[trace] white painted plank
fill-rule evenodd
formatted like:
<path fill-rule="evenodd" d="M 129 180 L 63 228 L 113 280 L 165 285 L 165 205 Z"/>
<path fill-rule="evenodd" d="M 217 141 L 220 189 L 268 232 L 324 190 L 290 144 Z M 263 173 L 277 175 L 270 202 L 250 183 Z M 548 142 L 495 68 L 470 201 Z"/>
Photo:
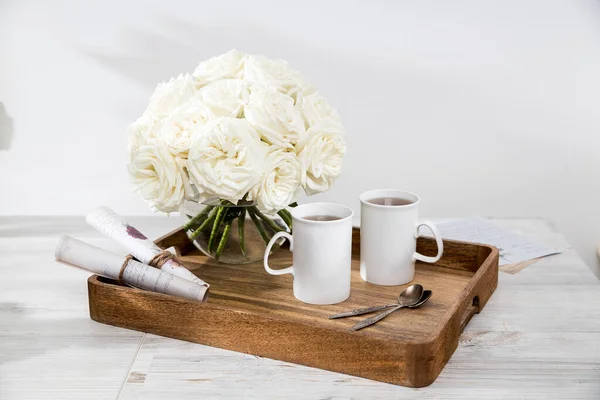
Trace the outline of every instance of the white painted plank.
<path fill-rule="evenodd" d="M 97 323 L 89 319 L 86 281 L 88 273 L 56 263 L 54 259 L 54 248 L 60 235 L 69 234 L 101 246 L 123 253 L 118 247 L 85 225 L 84 217 L 9 217 L 0 219 L 0 316 L 0 399 L 116 399 L 137 352 L 143 334 Z M 144 218 L 143 222 L 135 219 L 153 236 L 159 236 L 175 226 L 178 222 Z"/>
<path fill-rule="evenodd" d="M 130 335 L 96 336 L 78 336 L 77 325 L 74 325 L 70 336 L 63 334 L 59 336 L 47 335 L 50 326 L 42 327 L 38 335 L 10 336 L 0 337 L 0 399 L 7 400 L 40 399 L 44 400 L 87 399 L 115 399 L 118 395 L 125 378 L 139 347 L 140 337 Z"/>

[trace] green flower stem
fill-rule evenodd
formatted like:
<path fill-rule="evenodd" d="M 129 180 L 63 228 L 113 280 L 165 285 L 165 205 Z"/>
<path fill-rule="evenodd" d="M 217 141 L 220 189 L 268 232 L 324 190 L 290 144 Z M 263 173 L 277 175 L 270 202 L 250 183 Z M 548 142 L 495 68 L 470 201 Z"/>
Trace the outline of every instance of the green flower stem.
<path fill-rule="evenodd" d="M 198 226 L 201 225 L 201 224 L 205 217 L 207 217 L 210 212 L 215 207 L 213 206 L 206 206 L 203 210 L 194 217 L 191 219 L 183 226 L 186 231 Z"/>
<path fill-rule="evenodd" d="M 288 217 L 290 223 L 289 227 L 291 231 L 292 228 L 293 220 L 292 215 L 290 211 L 286 209 L 283 209 L 284 212 Z"/>
<path fill-rule="evenodd" d="M 286 209 L 281 210 L 287 215 L 290 221 L 291 223 L 292 221 L 292 215 L 290 211 Z"/>
<path fill-rule="evenodd" d="M 265 222 L 267 226 L 275 232 L 282 231 L 284 231 L 284 229 L 278 225 L 270 218 L 265 215 L 256 207 L 252 207 L 253 212 Z"/>
<path fill-rule="evenodd" d="M 231 231 L 233 220 L 233 218 L 229 218 L 225 223 L 224 226 L 223 233 L 217 248 L 215 255 L 215 259 L 218 261 L 228 241 Z"/>
<path fill-rule="evenodd" d="M 194 231 L 190 236 L 190 238 L 192 241 L 196 239 L 205 229 L 209 227 L 209 226 L 213 221 L 215 217 L 218 210 L 217 208 L 213 207 L 206 220 L 196 229 Z"/>
<path fill-rule="evenodd" d="M 217 233 L 220 226 L 223 220 L 224 215 L 224 207 L 217 207 L 217 211 L 211 232 L 208 243 L 207 247 L 207 251 L 210 253 L 212 252 L 212 248 L 216 239 Z"/>
<path fill-rule="evenodd" d="M 283 209 L 278 211 L 278 214 L 283 220 L 289 228 L 291 231 L 292 225 L 291 213 L 290 215 L 289 212 L 286 213 L 287 210 Z"/>
<path fill-rule="evenodd" d="M 244 232 L 246 213 L 246 208 L 242 206 L 238 220 L 238 228 L 239 244 L 242 254 L 245 258 L 247 258 L 245 248 L 245 232 Z"/>
<path fill-rule="evenodd" d="M 247 210 L 251 218 L 258 230 L 260 234 L 264 241 L 268 244 L 270 239 L 268 234 L 267 233 L 261 220 L 258 219 L 254 211 L 254 207 Z"/>

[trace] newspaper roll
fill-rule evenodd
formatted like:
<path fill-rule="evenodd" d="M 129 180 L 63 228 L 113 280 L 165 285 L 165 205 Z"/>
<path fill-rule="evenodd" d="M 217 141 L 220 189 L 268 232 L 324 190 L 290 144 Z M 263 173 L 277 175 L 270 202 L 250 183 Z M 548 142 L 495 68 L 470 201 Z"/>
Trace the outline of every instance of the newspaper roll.
<path fill-rule="evenodd" d="M 122 217 L 107 207 L 99 207 L 88 214 L 86 218 L 87 222 L 101 233 L 119 243 L 138 260 L 145 264 L 149 264 L 152 258 L 164 251 L 160 248 L 133 226 L 129 225 Z M 165 262 L 160 268 L 164 271 L 184 279 L 189 280 L 197 284 L 209 287 L 207 283 L 200 279 L 176 261 L 171 259 Z"/>
<path fill-rule="evenodd" d="M 131 259 L 125 264 L 126 258 L 89 244 L 67 236 L 62 236 L 56 248 L 55 254 L 56 260 L 76 266 L 105 277 L 117 280 L 121 280 L 126 284 L 138 288 L 160 293 L 172 295 L 198 301 L 205 301 L 208 289 L 206 286 L 202 286 Z"/>

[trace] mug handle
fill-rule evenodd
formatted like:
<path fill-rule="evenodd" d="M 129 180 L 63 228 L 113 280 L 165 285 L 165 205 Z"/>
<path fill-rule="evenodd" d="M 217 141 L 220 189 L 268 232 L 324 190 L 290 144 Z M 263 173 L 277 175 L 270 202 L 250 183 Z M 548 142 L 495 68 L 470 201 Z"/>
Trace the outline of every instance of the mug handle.
<path fill-rule="evenodd" d="M 281 237 L 286 238 L 290 243 L 290 251 L 293 251 L 293 237 L 287 232 L 283 231 L 279 231 L 273 236 L 267 245 L 264 256 L 264 267 L 267 272 L 272 275 L 282 275 L 288 273 L 294 275 L 294 270 L 293 265 L 289 267 L 277 270 L 270 268 L 268 264 L 268 258 L 270 254 L 272 248 L 276 241 Z"/>
<path fill-rule="evenodd" d="M 434 224 L 428 221 L 422 221 L 417 224 L 415 236 L 417 239 L 419 236 L 419 229 L 422 225 L 428 227 L 433 234 L 437 244 L 438 252 L 436 256 L 432 257 L 423 255 L 419 253 L 415 252 L 413 259 L 428 263 L 433 263 L 437 262 L 441 258 L 443 251 L 443 242 L 441 236 L 439 232 Z"/>

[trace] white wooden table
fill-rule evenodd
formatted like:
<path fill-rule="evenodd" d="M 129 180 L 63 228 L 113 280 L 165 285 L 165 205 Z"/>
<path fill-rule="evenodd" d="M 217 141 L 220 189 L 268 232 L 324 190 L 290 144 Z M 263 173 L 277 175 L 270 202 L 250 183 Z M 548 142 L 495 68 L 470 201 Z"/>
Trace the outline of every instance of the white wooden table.
<path fill-rule="evenodd" d="M 178 398 L 201 399 L 221 398 L 368 399 L 510 399 L 600 399 L 600 283 L 572 250 L 540 261 L 515 275 L 500 273 L 498 288 L 482 312 L 474 317 L 462 335 L 459 347 L 435 383 L 427 388 L 411 389 L 287 363 L 160 337 L 99 324 L 89 319 L 87 305 L 86 273 L 54 262 L 54 247 L 60 234 L 67 234 L 113 250 L 119 248 L 86 226 L 83 217 L 0 217 L 0 399 L 163 399 Z M 498 224 L 524 233 L 542 242 L 559 247 L 568 246 L 562 236 L 541 220 L 495 220 Z M 159 236 L 182 222 L 176 218 L 144 217 L 130 220 L 150 235 Z"/>

